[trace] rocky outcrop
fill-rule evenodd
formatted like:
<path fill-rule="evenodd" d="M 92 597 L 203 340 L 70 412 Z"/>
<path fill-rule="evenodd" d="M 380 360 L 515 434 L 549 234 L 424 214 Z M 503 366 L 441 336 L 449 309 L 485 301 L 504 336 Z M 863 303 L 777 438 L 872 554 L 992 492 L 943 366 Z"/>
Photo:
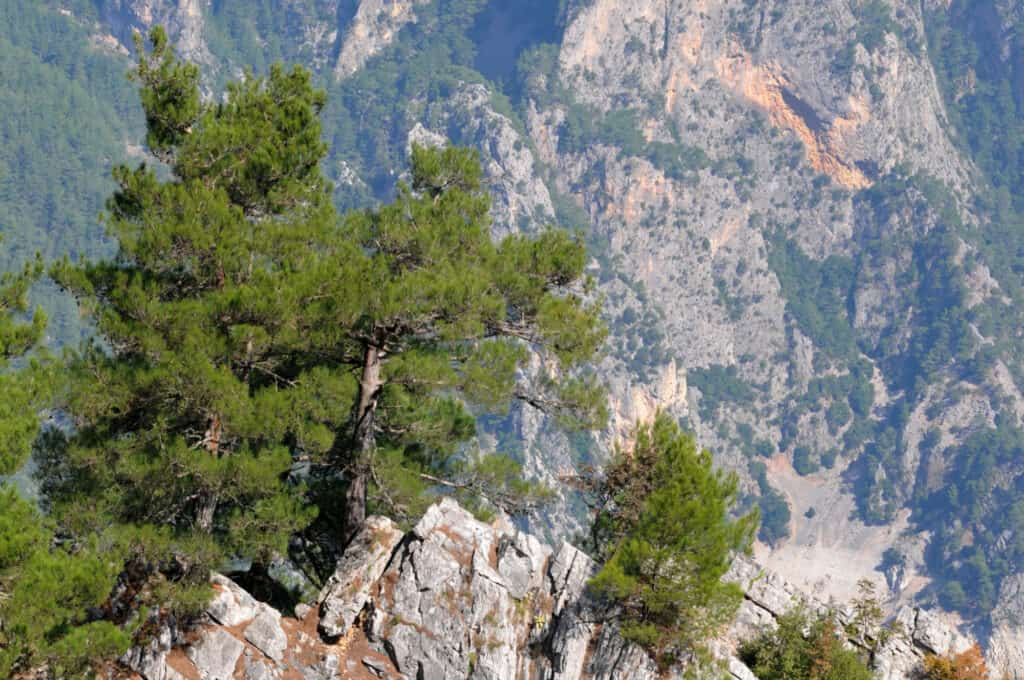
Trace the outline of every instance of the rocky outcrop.
<path fill-rule="evenodd" d="M 371 590 L 377 583 L 388 565 L 395 549 L 403 537 L 403 533 L 387 518 L 371 517 L 367 521 L 339 562 L 335 572 L 320 593 L 319 600 L 321 604 L 319 629 L 327 637 L 336 638 L 346 633 L 370 598 Z"/>
<path fill-rule="evenodd" d="M 124 46 L 132 46 L 132 33 L 136 30 L 145 31 L 156 25 L 163 26 L 174 41 L 180 55 L 192 61 L 207 65 L 212 64 L 212 58 L 203 36 L 205 24 L 204 13 L 209 5 L 209 0 L 101 0 L 97 4 L 106 23 Z"/>
<path fill-rule="evenodd" d="M 946 655 L 959 653 L 970 647 L 973 641 L 959 631 L 950 615 L 914 607 L 904 606 L 900 609 L 890 623 L 894 634 L 871 653 L 876 680 L 904 680 L 917 677 L 925 655 Z M 727 578 L 740 584 L 744 589 L 745 597 L 729 634 L 731 640 L 747 639 L 766 627 L 774 627 L 776 618 L 795 606 L 803 606 L 815 611 L 835 610 L 841 624 L 847 625 L 852 621 L 853 613 L 848 606 L 840 607 L 820 600 L 799 590 L 776 573 L 766 570 L 750 559 L 740 557 L 733 564 Z M 861 644 L 856 640 L 850 640 L 851 645 Z"/>
<path fill-rule="evenodd" d="M 991 617 L 993 628 L 988 644 L 987 657 L 990 666 L 996 671 L 1004 674 L 1013 680 L 1021 680 L 1024 676 L 1024 575 L 1016 574 L 1006 579 L 1001 586 L 998 603 Z"/>
<path fill-rule="evenodd" d="M 355 73 L 371 58 L 390 44 L 396 37 L 401 28 L 407 24 L 416 21 L 415 6 L 423 3 L 427 0 L 361 0 L 354 17 L 346 30 L 334 70 L 335 77 L 340 80 Z"/>
<path fill-rule="evenodd" d="M 518 680 L 525 677 L 564 680 L 583 678 L 652 680 L 661 675 L 644 651 L 620 639 L 612 623 L 604 623 L 584 589 L 596 566 L 591 559 L 566 542 L 555 550 L 504 522 L 483 524 L 450 499 L 432 506 L 411 532 L 402 535 L 388 519 L 371 517 L 341 560 L 315 607 L 298 606 L 295 617 L 282 616 L 221 575 L 212 576 L 213 595 L 203 623 L 188 631 L 165 630 L 146 646 L 132 650 L 121 661 L 145 680 L 201 679 L 205 680 L 303 678 L 473 678 L 481 680 Z"/>
<path fill-rule="evenodd" d="M 585 586 L 597 567 L 590 558 L 566 542 L 554 549 L 501 520 L 486 525 L 451 500 L 443 500 L 432 507 L 407 535 L 386 518 L 370 517 L 341 560 L 315 606 L 298 605 L 292 618 L 258 602 L 227 577 L 212 576 L 213 597 L 199 626 L 185 631 L 164 630 L 144 647 L 135 648 L 121 662 L 144 680 L 262 680 L 352 678 L 472 678 L 478 680 L 579 680 L 650 680 L 681 675 L 662 673 L 643 650 L 621 639 L 612 619 L 589 598 Z M 747 558 L 739 558 L 727 577 L 743 585 L 747 594 L 733 627 L 715 646 L 734 680 L 754 680 L 753 674 L 731 652 L 737 642 L 772 624 L 777 616 L 799 603 L 818 608 L 826 607 Z M 907 608 L 898 617 L 904 631 L 875 654 L 881 680 L 909 679 L 924 654 L 963 650 L 969 642 L 946 621 L 930 612 Z"/>

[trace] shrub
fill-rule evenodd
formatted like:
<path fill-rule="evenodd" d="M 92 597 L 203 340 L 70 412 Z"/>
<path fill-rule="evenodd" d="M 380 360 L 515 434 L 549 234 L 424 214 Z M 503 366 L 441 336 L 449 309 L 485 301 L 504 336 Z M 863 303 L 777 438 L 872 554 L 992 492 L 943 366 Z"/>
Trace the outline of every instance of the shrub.
<path fill-rule="evenodd" d="M 832 613 L 812 614 L 804 608 L 797 608 L 779 617 L 777 629 L 763 632 L 755 638 L 740 645 L 739 655 L 760 680 L 871 680 L 871 671 L 855 651 L 846 648 L 841 628 Z"/>
<path fill-rule="evenodd" d="M 923 662 L 923 680 L 986 680 L 988 676 L 988 670 L 979 646 L 976 642 L 972 647 L 962 653 L 940 657 L 935 655 L 927 655 Z"/>

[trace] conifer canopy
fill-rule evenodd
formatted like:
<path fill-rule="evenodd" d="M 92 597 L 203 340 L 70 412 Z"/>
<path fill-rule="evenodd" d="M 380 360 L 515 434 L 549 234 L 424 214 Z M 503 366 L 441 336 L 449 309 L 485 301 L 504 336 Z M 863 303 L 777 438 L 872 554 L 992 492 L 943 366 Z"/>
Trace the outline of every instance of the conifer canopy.
<path fill-rule="evenodd" d="M 591 591 L 608 601 L 625 637 L 647 647 L 663 664 L 705 656 L 707 642 L 730 623 L 743 597 L 739 585 L 721 581 L 736 554 L 750 549 L 759 518 L 756 510 L 735 520 L 731 515 L 737 496 L 737 475 L 714 469 L 709 450 L 699 450 L 692 436 L 682 432 L 677 424 L 662 412 L 651 423 L 639 425 L 633 450 L 619 453 L 609 465 L 599 495 L 601 502 L 595 521 L 602 543 L 598 553 L 609 557 L 590 584 Z"/>

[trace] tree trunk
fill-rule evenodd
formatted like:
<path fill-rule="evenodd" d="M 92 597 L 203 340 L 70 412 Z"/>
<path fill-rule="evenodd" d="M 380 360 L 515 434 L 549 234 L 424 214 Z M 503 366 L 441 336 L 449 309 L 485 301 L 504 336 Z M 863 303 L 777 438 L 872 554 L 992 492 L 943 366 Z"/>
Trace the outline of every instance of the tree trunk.
<path fill-rule="evenodd" d="M 347 486 L 345 495 L 344 526 L 343 540 L 347 543 L 363 525 L 366 514 L 366 501 L 370 459 L 376 447 L 374 428 L 374 419 L 380 390 L 382 386 L 381 373 L 381 351 L 373 345 L 367 345 L 364 355 L 364 362 L 359 388 L 359 397 L 354 417 L 355 425 L 354 429 L 350 464 L 347 474 Z"/>
<path fill-rule="evenodd" d="M 200 494 L 198 501 L 196 515 L 196 527 L 208 534 L 212 532 L 215 513 L 219 499 L 218 493 L 205 492 Z M 210 416 L 208 428 L 201 443 L 213 457 L 218 457 L 222 433 L 222 425 L 217 413 Z"/>
<path fill-rule="evenodd" d="M 215 513 L 218 503 L 218 498 L 217 494 L 211 493 L 205 493 L 200 496 L 196 513 L 196 527 L 203 532 L 208 534 L 212 532 Z"/>

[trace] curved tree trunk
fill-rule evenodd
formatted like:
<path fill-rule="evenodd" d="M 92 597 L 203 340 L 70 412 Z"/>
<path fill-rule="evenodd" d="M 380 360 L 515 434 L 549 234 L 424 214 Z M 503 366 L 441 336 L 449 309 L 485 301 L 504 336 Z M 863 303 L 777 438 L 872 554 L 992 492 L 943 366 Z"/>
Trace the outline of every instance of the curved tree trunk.
<path fill-rule="evenodd" d="M 343 539 L 347 543 L 363 525 L 366 515 L 366 501 L 370 459 L 376 447 L 374 428 L 374 419 L 380 390 L 382 386 L 381 371 L 381 351 L 376 346 L 368 345 L 365 349 L 363 367 L 359 388 L 359 398 L 354 416 L 355 424 L 350 464 L 347 473 L 347 484 L 345 499 Z"/>

